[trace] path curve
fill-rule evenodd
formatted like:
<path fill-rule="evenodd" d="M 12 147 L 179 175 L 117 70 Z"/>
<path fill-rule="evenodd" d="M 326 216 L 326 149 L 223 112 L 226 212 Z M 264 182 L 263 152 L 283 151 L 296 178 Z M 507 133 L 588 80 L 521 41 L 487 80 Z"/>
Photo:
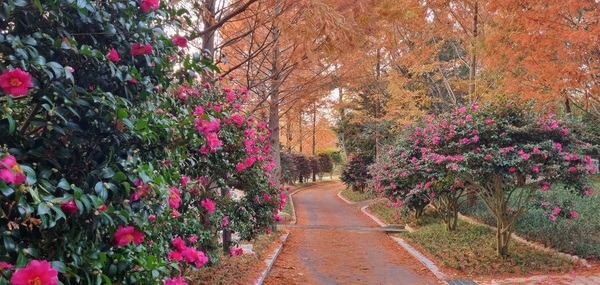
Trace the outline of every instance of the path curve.
<path fill-rule="evenodd" d="M 364 203 L 348 205 L 335 195 L 345 187 L 342 183 L 336 181 L 322 183 L 309 187 L 293 196 L 298 227 L 289 227 L 290 234 L 270 273 L 263 284 L 268 285 L 311 284 L 388 284 L 425 285 L 442 284 L 428 269 L 383 232 L 360 230 L 359 227 L 379 227 L 376 223 L 364 215 L 360 210 Z"/>

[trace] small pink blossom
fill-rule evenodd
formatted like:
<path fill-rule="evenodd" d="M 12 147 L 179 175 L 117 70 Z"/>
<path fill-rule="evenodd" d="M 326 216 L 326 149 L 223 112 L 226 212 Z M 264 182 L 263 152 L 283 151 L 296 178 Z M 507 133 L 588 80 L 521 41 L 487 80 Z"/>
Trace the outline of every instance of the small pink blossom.
<path fill-rule="evenodd" d="M 178 276 L 180 277 L 176 277 L 168 279 L 167 278 L 164 282 L 164 285 L 188 285 L 188 283 L 184 281 L 184 277 L 182 276 Z"/>
<path fill-rule="evenodd" d="M 142 11 L 146 13 L 150 11 L 151 10 L 157 10 L 159 7 L 160 0 L 142 0 L 140 7 L 142 10 Z"/>
<path fill-rule="evenodd" d="M 0 271 L 5 270 L 10 270 L 14 268 L 14 266 L 8 263 L 4 262 L 0 262 Z"/>
<path fill-rule="evenodd" d="M 221 223 L 223 227 L 226 227 L 227 226 L 229 222 L 229 218 L 228 216 L 224 216 L 222 220 L 222 223 Z"/>
<path fill-rule="evenodd" d="M 201 201 L 201 205 L 208 211 L 209 214 L 215 213 L 214 212 L 216 208 L 215 203 L 211 200 L 207 198 Z"/>
<path fill-rule="evenodd" d="M 173 36 L 172 41 L 173 43 L 181 48 L 186 48 L 187 46 L 187 40 L 183 37 L 178 35 L 174 37 Z"/>
<path fill-rule="evenodd" d="M 554 208 L 552 212 L 553 215 L 556 215 L 560 213 L 561 212 L 561 208 L 558 206 L 554 207 Z"/>
<path fill-rule="evenodd" d="M 576 210 L 572 210 L 570 213 L 572 218 L 577 218 L 578 216 L 578 212 Z"/>
<path fill-rule="evenodd" d="M 156 216 L 152 214 L 148 217 L 149 222 L 154 222 L 156 218 Z"/>
<path fill-rule="evenodd" d="M 193 235 L 189 237 L 188 236 L 187 240 L 192 243 L 194 243 L 198 240 L 198 236 L 197 235 Z"/>
<path fill-rule="evenodd" d="M 106 54 L 106 58 L 110 60 L 110 61 L 115 63 L 119 61 L 120 59 L 118 52 L 113 48 L 111 48 L 111 49 L 107 55 Z"/>
<path fill-rule="evenodd" d="M 152 45 L 148 44 L 144 45 L 142 45 L 139 43 L 133 43 L 132 46 L 130 53 L 134 56 L 140 55 L 144 55 L 152 53 Z"/>

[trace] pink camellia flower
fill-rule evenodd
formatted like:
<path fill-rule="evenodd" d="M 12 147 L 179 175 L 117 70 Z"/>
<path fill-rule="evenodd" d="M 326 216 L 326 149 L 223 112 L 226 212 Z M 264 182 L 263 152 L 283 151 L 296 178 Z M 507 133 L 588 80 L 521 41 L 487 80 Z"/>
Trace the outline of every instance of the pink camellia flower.
<path fill-rule="evenodd" d="M 594 195 L 595 191 L 594 189 L 589 188 L 585 190 L 585 194 L 588 196 L 590 196 Z"/>
<path fill-rule="evenodd" d="M 111 49 L 107 55 L 106 56 L 108 60 L 115 63 L 119 61 L 120 59 L 118 52 L 113 48 L 111 48 Z"/>
<path fill-rule="evenodd" d="M 171 214 L 170 214 L 172 218 L 176 218 L 182 215 L 176 210 L 174 208 L 171 212 Z"/>
<path fill-rule="evenodd" d="M 9 71 L 8 69 L 4 70 L 0 76 L 0 87 L 4 93 L 13 97 L 19 97 L 27 94 L 29 88 L 33 87 L 30 74 L 24 71 L 19 68 L 15 68 L 14 70 Z"/>
<path fill-rule="evenodd" d="M 575 167 L 570 167 L 569 170 L 570 173 L 575 173 L 577 170 L 577 168 Z"/>
<path fill-rule="evenodd" d="M 207 210 L 209 214 L 212 214 L 215 210 L 216 207 L 214 202 L 212 200 L 208 199 L 205 199 L 201 201 L 201 205 Z"/>
<path fill-rule="evenodd" d="M 32 260 L 26 267 L 15 270 L 17 271 L 11 276 L 10 282 L 14 285 L 54 285 L 58 284 L 58 272 L 56 269 L 52 268 L 51 263 L 45 260 L 40 261 L 36 260 Z"/>
<path fill-rule="evenodd" d="M 183 255 L 178 251 L 169 251 L 168 258 L 171 261 L 181 261 L 183 259 Z"/>
<path fill-rule="evenodd" d="M 223 227 L 227 226 L 229 222 L 229 218 L 228 216 L 224 216 L 222 220 L 222 225 Z"/>
<path fill-rule="evenodd" d="M 114 233 L 113 244 L 116 246 L 124 246 L 132 242 L 136 245 L 142 244 L 144 238 L 144 234 L 136 230 L 133 226 L 129 226 L 125 227 L 119 226 L 118 230 Z"/>
<path fill-rule="evenodd" d="M 206 133 L 207 143 L 207 147 L 212 150 L 222 146 L 222 142 L 221 141 L 216 133 L 208 133 L 207 135 Z"/>
<path fill-rule="evenodd" d="M 61 204 L 60 206 L 63 211 L 64 212 L 68 214 L 74 214 L 78 212 L 78 208 L 74 200 L 72 199 L 62 203 Z"/>
<path fill-rule="evenodd" d="M 231 248 L 230 251 L 231 256 L 233 257 L 242 255 L 244 252 L 242 248 Z"/>
<path fill-rule="evenodd" d="M 186 48 L 187 46 L 187 40 L 183 37 L 178 35 L 172 38 L 172 42 L 176 45 L 182 48 Z"/>
<path fill-rule="evenodd" d="M 15 157 L 9 154 L 0 160 L 0 180 L 8 183 L 21 184 L 25 182 L 26 178 L 17 162 Z"/>
<path fill-rule="evenodd" d="M 191 248 L 187 248 L 181 252 L 185 260 L 186 261 L 190 263 L 195 263 L 195 267 L 200 267 L 207 263 L 209 261 L 208 257 L 205 256 L 204 252 L 196 250 L 197 249 Z"/>
<path fill-rule="evenodd" d="M 552 212 L 553 215 L 556 215 L 560 213 L 561 212 L 561 208 L 558 206 L 554 207 L 554 208 Z"/>
<path fill-rule="evenodd" d="M 172 240 L 172 245 L 180 251 L 184 250 L 186 248 L 185 241 L 179 237 L 177 237 Z"/>
<path fill-rule="evenodd" d="M 149 54 L 152 53 L 152 47 L 150 44 L 142 45 L 139 43 L 134 43 L 133 45 L 132 43 L 131 53 L 133 56 Z"/>
<path fill-rule="evenodd" d="M 170 189 L 170 193 L 168 197 L 168 201 L 169 205 L 172 209 L 177 209 L 180 205 L 181 202 L 180 191 L 179 189 L 175 187 L 171 187 Z"/>
<path fill-rule="evenodd" d="M 156 218 L 156 216 L 152 214 L 148 216 L 149 223 L 150 222 L 154 222 Z"/>
<path fill-rule="evenodd" d="M 516 172 L 517 169 L 515 167 L 511 167 L 510 166 L 509 171 L 512 173 Z"/>
<path fill-rule="evenodd" d="M 183 186 L 187 185 L 189 181 L 190 180 L 188 176 L 182 176 L 181 181 L 180 179 L 180 184 Z"/>
<path fill-rule="evenodd" d="M 105 212 L 107 209 L 107 205 L 104 204 L 100 206 L 96 209 L 100 212 Z"/>
<path fill-rule="evenodd" d="M 0 262 L 0 271 L 5 270 L 10 270 L 14 268 L 14 266 L 8 263 L 4 262 Z"/>
<path fill-rule="evenodd" d="M 555 215 L 550 215 L 550 219 L 553 221 L 557 221 L 555 220 L 557 219 Z"/>
<path fill-rule="evenodd" d="M 572 210 L 571 213 L 570 212 L 572 218 L 577 218 L 578 214 L 578 212 L 574 210 Z"/>
<path fill-rule="evenodd" d="M 140 7 L 141 8 L 143 12 L 147 13 L 148 12 L 152 9 L 153 10 L 157 10 L 159 7 L 160 0 L 142 0 Z"/>
<path fill-rule="evenodd" d="M 184 277 L 180 276 L 179 277 L 175 277 L 173 278 L 167 279 L 164 281 L 164 285 L 188 285 L 188 283 L 184 281 Z"/>

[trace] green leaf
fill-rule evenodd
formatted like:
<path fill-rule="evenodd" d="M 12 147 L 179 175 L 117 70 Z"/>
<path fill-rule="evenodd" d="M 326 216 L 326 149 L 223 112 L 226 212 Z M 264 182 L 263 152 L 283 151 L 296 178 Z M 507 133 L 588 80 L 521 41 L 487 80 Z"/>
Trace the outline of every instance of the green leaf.
<path fill-rule="evenodd" d="M 61 64 L 52 61 L 47 63 L 46 66 L 51 68 L 53 72 L 56 77 L 60 77 L 62 75 L 63 67 Z"/>
<path fill-rule="evenodd" d="M 112 168 L 108 167 L 107 167 L 103 169 L 102 170 L 102 178 L 108 179 L 112 178 L 115 174 L 115 172 Z"/>
<path fill-rule="evenodd" d="M 122 108 L 117 111 L 117 115 L 118 119 L 123 119 L 128 118 L 129 114 L 128 115 L 127 109 L 123 108 Z"/>
<path fill-rule="evenodd" d="M 27 257 L 26 259 L 25 255 L 21 252 L 20 251 L 16 261 L 14 265 L 16 268 L 20 268 L 25 266 L 28 262 Z"/>
<path fill-rule="evenodd" d="M 59 261 L 51 261 L 52 268 L 56 269 L 58 272 L 62 273 L 66 273 L 67 271 L 67 267 L 63 262 Z"/>
<path fill-rule="evenodd" d="M 127 180 L 127 176 L 122 172 L 120 171 L 116 173 L 115 174 L 113 177 L 114 180 L 121 182 Z"/>
<path fill-rule="evenodd" d="M 9 125 L 9 134 L 12 134 L 16 129 L 16 123 L 14 119 L 13 120 L 12 116 L 8 115 L 7 118 Z"/>
<path fill-rule="evenodd" d="M 43 13 L 44 9 L 40 1 L 41 0 L 34 0 L 34 3 L 38 9 L 40 13 Z"/>
<path fill-rule="evenodd" d="M 37 213 L 37 215 L 44 215 L 49 213 L 50 212 L 50 208 L 47 206 L 45 202 L 42 202 L 38 204 Z"/>
<path fill-rule="evenodd" d="M 69 190 L 70 189 L 70 185 L 66 179 L 64 178 L 62 178 L 57 186 L 58 187 L 65 190 Z"/>
<path fill-rule="evenodd" d="M 141 130 L 146 128 L 148 124 L 147 120 L 143 119 L 141 119 L 137 121 L 135 126 L 136 130 Z"/>
<path fill-rule="evenodd" d="M 33 38 L 28 36 L 21 39 L 22 44 L 23 43 L 34 46 L 37 45 L 37 41 Z"/>
<path fill-rule="evenodd" d="M 7 186 L 4 182 L 0 182 L 0 192 L 6 197 L 8 197 L 15 193 L 14 189 L 11 189 L 13 188 Z"/>
<path fill-rule="evenodd" d="M 7 252 L 16 252 L 17 250 L 17 245 L 11 236 L 4 236 L 3 239 L 4 247 Z"/>
<path fill-rule="evenodd" d="M 85 0 L 77 0 L 77 8 L 85 8 L 87 3 L 87 1 Z"/>

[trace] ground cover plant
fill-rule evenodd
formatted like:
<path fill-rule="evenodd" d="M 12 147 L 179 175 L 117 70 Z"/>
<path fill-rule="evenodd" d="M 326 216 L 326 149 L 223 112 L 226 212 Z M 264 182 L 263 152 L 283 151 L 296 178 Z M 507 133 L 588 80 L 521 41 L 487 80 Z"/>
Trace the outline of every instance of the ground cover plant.
<path fill-rule="evenodd" d="M 165 32 L 166 25 L 175 30 L 189 19 L 188 11 L 174 7 L 164 1 L 12 1 L 0 4 L 0 173 L 0 229 L 3 234 L 0 246 L 0 284 L 112 284 L 185 284 L 184 272 L 217 263 L 222 251 L 218 233 L 236 232 L 245 240 L 266 232 L 274 225 L 279 209 L 283 207 L 280 190 L 273 187 L 268 174 L 273 164 L 268 158 L 269 149 L 266 124 L 242 113 L 241 106 L 247 95 L 247 90 L 227 86 L 227 82 L 199 83 L 194 79 L 207 70 L 217 70 L 209 58 L 188 51 L 186 37 Z M 232 198 L 231 193 L 234 189 L 242 191 L 244 195 Z"/>

